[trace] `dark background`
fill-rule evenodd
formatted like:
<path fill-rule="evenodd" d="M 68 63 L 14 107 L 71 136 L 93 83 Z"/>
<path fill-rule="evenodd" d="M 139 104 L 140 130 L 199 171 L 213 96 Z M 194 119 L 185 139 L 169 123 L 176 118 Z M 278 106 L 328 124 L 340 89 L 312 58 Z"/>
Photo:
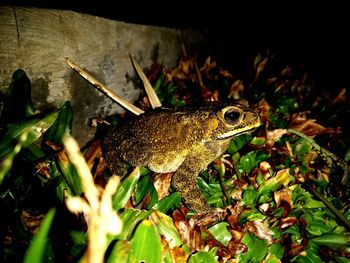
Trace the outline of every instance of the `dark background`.
<path fill-rule="evenodd" d="M 313 4 L 298 3 L 298 1 L 284 1 L 264 3 L 251 1 L 241 3 L 233 1 L 208 1 L 204 4 L 200 1 L 131 1 L 81 0 L 64 1 L 50 0 L 42 1 L 0 0 L 0 4 L 9 4 L 23 6 L 30 6 L 70 10 L 127 22 L 184 29 L 199 29 L 205 34 L 207 42 L 207 52 L 215 56 L 221 64 L 228 68 L 232 67 L 237 73 L 243 75 L 251 70 L 253 58 L 260 52 L 270 50 L 278 59 L 282 63 L 287 63 L 304 68 L 317 79 L 319 86 L 331 90 L 335 88 L 346 87 L 350 85 L 349 75 L 350 45 L 349 35 L 350 31 L 350 17 L 344 4 L 330 4 L 329 2 Z"/>

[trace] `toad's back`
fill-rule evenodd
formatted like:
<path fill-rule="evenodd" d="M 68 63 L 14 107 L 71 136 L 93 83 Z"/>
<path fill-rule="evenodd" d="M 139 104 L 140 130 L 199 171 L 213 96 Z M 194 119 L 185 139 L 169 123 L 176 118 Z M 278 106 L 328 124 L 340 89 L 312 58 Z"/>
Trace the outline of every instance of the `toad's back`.
<path fill-rule="evenodd" d="M 157 109 L 135 117 L 118 126 L 111 129 L 103 141 L 107 161 L 109 162 L 112 172 L 122 176 L 125 172 L 123 165 L 124 161 L 136 166 L 147 166 L 152 170 L 159 173 L 170 172 L 175 172 L 172 183 L 175 189 L 180 191 L 189 208 L 201 212 L 207 212 L 211 209 L 206 203 L 200 193 L 196 181 L 197 174 L 202 170 L 225 150 L 232 136 L 249 131 L 257 127 L 260 123 L 259 116 L 244 105 L 238 104 L 230 105 L 211 104 L 201 107 L 192 107 L 169 109 Z"/>

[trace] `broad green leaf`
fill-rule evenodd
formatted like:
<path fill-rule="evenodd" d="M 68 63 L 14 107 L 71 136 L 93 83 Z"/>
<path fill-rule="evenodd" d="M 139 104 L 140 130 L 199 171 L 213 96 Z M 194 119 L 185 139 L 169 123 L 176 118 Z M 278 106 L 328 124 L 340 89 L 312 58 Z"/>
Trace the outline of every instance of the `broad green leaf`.
<path fill-rule="evenodd" d="M 244 206 L 255 205 L 258 197 L 258 194 L 256 190 L 252 189 L 251 190 L 252 186 L 251 188 L 248 188 L 243 191 L 243 198 L 242 203 Z"/>
<path fill-rule="evenodd" d="M 8 126 L 6 134 L 1 138 L 0 147 L 0 159 L 2 159 L 8 154 L 12 152 L 15 144 L 19 141 L 22 134 L 27 133 L 26 139 L 21 142 L 23 148 L 27 147 L 40 138 L 45 131 L 53 124 L 57 117 L 59 112 L 58 111 L 54 111 L 43 116 L 37 117 L 23 122 L 17 123 L 13 123 Z"/>
<path fill-rule="evenodd" d="M 264 151 L 253 151 L 244 155 L 240 158 L 239 163 L 237 166 L 238 171 L 241 173 L 245 172 L 248 173 L 254 168 L 257 167 L 260 162 L 268 158 L 269 156 L 269 154 Z"/>
<path fill-rule="evenodd" d="M 164 93 L 161 89 L 165 79 L 165 75 L 161 74 L 156 80 L 154 84 L 153 85 L 154 90 L 156 93 L 158 97 L 162 104 L 163 102 L 164 104 Z"/>
<path fill-rule="evenodd" d="M 126 209 L 120 214 L 119 215 L 123 225 L 122 232 L 116 236 L 112 237 L 112 238 L 129 240 L 131 237 L 134 230 L 138 223 L 145 219 L 152 214 L 153 210 L 148 211 L 144 210 L 130 209 Z"/>
<path fill-rule="evenodd" d="M 307 223 L 309 224 L 306 225 L 306 229 L 311 235 L 316 236 L 320 236 L 320 235 L 328 233 L 332 231 L 333 229 L 334 228 L 329 226 L 323 221 L 324 222 L 318 221 L 313 220 Z"/>
<path fill-rule="evenodd" d="M 159 202 L 155 204 L 152 209 L 157 210 L 163 213 L 167 213 L 167 211 L 179 206 L 181 202 L 181 195 L 179 192 L 175 192 L 165 197 L 158 201 Z"/>
<path fill-rule="evenodd" d="M 80 177 L 75 166 L 69 161 L 68 157 L 64 151 L 62 151 L 58 153 L 56 160 L 57 166 L 65 179 L 66 182 L 69 186 L 70 192 L 71 190 L 74 196 L 81 195 L 83 192 L 83 188 Z"/>
<path fill-rule="evenodd" d="M 118 188 L 112 199 L 112 204 L 114 209 L 117 211 L 125 206 L 127 202 L 130 198 L 133 191 L 137 182 L 138 182 L 140 176 L 140 172 L 138 167 L 136 167 L 130 174 L 130 175 L 123 179 Z"/>
<path fill-rule="evenodd" d="M 87 238 L 87 233 L 82 231 L 74 230 L 76 231 L 70 231 L 70 236 L 74 244 L 73 245 L 70 251 L 70 255 L 73 257 L 78 257 L 83 255 L 83 250 L 84 252 L 86 248 Z"/>
<path fill-rule="evenodd" d="M 300 229 L 298 225 L 293 225 L 282 232 L 284 233 L 282 234 L 290 233 L 288 234 L 292 234 L 292 239 L 293 241 L 298 240 L 300 239 L 302 235 Z"/>
<path fill-rule="evenodd" d="M 14 159 L 19 152 L 21 151 L 23 143 L 27 139 L 28 133 L 26 132 L 24 132 L 20 137 L 18 142 L 10 153 L 9 151 L 6 156 L 4 156 L 0 163 L 0 183 L 2 182 L 5 177 L 9 172 L 12 166 Z"/>
<path fill-rule="evenodd" d="M 151 208 L 158 200 L 158 194 L 151 180 L 151 176 L 149 175 L 145 175 L 147 176 L 143 176 L 142 178 L 137 184 L 135 192 L 135 198 L 136 204 L 139 204 L 147 194 L 150 194 L 151 199 L 149 205 L 148 203 L 148 208 Z"/>
<path fill-rule="evenodd" d="M 303 256 L 300 255 L 295 258 L 295 261 L 299 263 L 323 263 L 324 261 L 320 258 L 319 253 L 319 247 L 314 243 L 311 241 L 309 241 L 307 247 L 305 251 L 306 253 L 303 254 Z"/>
<path fill-rule="evenodd" d="M 61 108 L 60 111 L 56 120 L 53 124 L 46 132 L 44 135 L 42 143 L 42 148 L 45 152 L 49 153 L 54 152 L 54 150 L 46 144 L 50 142 L 63 146 L 62 139 L 65 135 L 69 135 L 71 134 L 73 118 L 73 114 L 72 109 L 70 104 L 67 100 Z"/>
<path fill-rule="evenodd" d="M 1 118 L 2 122 L 6 124 L 9 123 L 20 122 L 34 115 L 34 109 L 31 97 L 31 83 L 25 72 L 21 69 L 17 69 L 12 76 L 11 83 L 9 87 L 10 95 L 9 101 L 5 101 L 3 109 L 1 113 Z"/>
<path fill-rule="evenodd" d="M 266 141 L 265 137 L 254 137 L 250 142 L 250 144 L 255 145 L 263 145 Z"/>
<path fill-rule="evenodd" d="M 272 177 L 266 181 L 261 184 L 258 189 L 259 194 L 263 194 L 272 192 L 278 190 L 283 184 L 286 188 L 289 182 L 289 169 L 285 169 L 277 172 L 275 176 Z"/>
<path fill-rule="evenodd" d="M 264 261 L 262 262 L 267 263 L 281 263 L 281 260 L 276 257 L 276 256 L 272 254 L 268 254 L 268 255 Z"/>
<path fill-rule="evenodd" d="M 239 223 L 241 224 L 246 221 L 249 221 L 262 220 L 266 218 L 267 217 L 260 212 L 260 211 L 253 207 L 253 208 L 245 210 L 239 215 Z"/>
<path fill-rule="evenodd" d="M 316 200 L 311 198 L 311 195 L 308 199 L 307 197 L 304 205 L 304 207 L 309 209 L 318 208 L 322 208 L 326 206 L 320 201 L 318 201 Z"/>
<path fill-rule="evenodd" d="M 36 234 L 29 247 L 25 254 L 24 261 L 26 263 L 36 262 L 40 263 L 41 262 L 45 262 L 44 258 L 47 245 L 47 239 L 50 228 L 55 214 L 55 209 L 53 208 L 51 209 L 50 209 L 42 223 L 37 234 Z"/>
<path fill-rule="evenodd" d="M 145 262 L 160 263 L 162 258 L 162 254 L 160 237 L 152 221 L 144 220 L 137 228 L 133 237 L 130 242 L 132 249 L 131 257 L 136 263 L 141 261 Z"/>
<path fill-rule="evenodd" d="M 211 253 L 203 251 L 201 251 L 194 254 L 189 258 L 188 263 L 216 263 L 217 261 L 215 257 Z"/>
<path fill-rule="evenodd" d="M 345 257 L 336 256 L 333 258 L 335 262 L 340 263 L 349 263 L 349 259 Z"/>
<path fill-rule="evenodd" d="M 44 152 L 35 144 L 30 144 L 29 146 L 23 149 L 22 148 L 21 154 L 26 160 L 32 163 L 38 163 L 41 161 L 47 160 L 48 159 L 47 156 L 45 156 Z"/>
<path fill-rule="evenodd" d="M 246 232 L 241 241 L 241 243 L 245 244 L 248 248 L 247 252 L 241 254 L 239 258 L 239 262 L 258 262 L 262 260 L 266 255 L 268 251 L 268 245 L 266 240 L 262 240 L 256 237 L 249 232 Z"/>
<path fill-rule="evenodd" d="M 173 219 L 165 214 L 158 211 L 156 211 L 152 214 L 152 218 L 155 223 L 158 230 L 159 234 L 163 235 L 169 244 L 174 247 L 176 246 L 178 247 L 182 245 L 183 243 L 181 238 L 173 222 Z"/>
<path fill-rule="evenodd" d="M 294 144 L 293 150 L 293 154 L 298 157 L 301 158 L 312 149 L 312 145 L 306 140 L 302 138 L 299 138 Z"/>
<path fill-rule="evenodd" d="M 228 151 L 231 155 L 232 154 L 239 151 L 242 148 L 248 143 L 252 140 L 251 136 L 246 134 L 244 134 L 233 138 L 230 142 L 228 147 Z"/>
<path fill-rule="evenodd" d="M 106 263 L 116 263 L 114 262 L 122 263 L 133 262 L 131 261 L 130 260 L 130 256 L 132 252 L 132 248 L 129 242 L 125 240 L 121 240 L 119 241 L 118 241 L 114 244 L 110 254 L 106 260 Z"/>
<path fill-rule="evenodd" d="M 268 250 L 269 253 L 275 256 L 276 259 L 282 259 L 282 258 L 284 254 L 284 250 L 283 246 L 279 243 L 275 243 L 271 244 Z"/>
<path fill-rule="evenodd" d="M 55 184 L 56 185 L 53 185 L 55 188 L 56 195 L 60 201 L 64 202 L 64 198 L 75 196 L 74 191 L 68 183 L 66 179 L 61 173 L 58 169 L 57 164 L 56 162 L 52 162 L 51 167 L 50 165 L 49 173 L 51 177 L 51 182 Z"/>
<path fill-rule="evenodd" d="M 299 107 L 298 104 L 294 98 L 288 97 L 282 97 L 282 98 L 278 100 L 278 106 L 276 110 L 277 112 L 282 114 L 285 115 L 290 115 L 293 111 Z"/>
<path fill-rule="evenodd" d="M 208 229 L 211 234 L 212 234 L 214 238 L 224 245 L 227 245 L 229 241 L 230 241 L 232 237 L 231 233 L 227 230 L 227 226 L 229 226 L 230 225 L 226 222 L 221 222 L 214 225 Z"/>
<path fill-rule="evenodd" d="M 328 234 L 326 235 L 319 236 L 317 237 L 312 239 L 312 241 L 318 245 L 327 246 L 333 249 L 338 249 L 342 247 L 350 247 L 350 235 L 346 234 Z"/>

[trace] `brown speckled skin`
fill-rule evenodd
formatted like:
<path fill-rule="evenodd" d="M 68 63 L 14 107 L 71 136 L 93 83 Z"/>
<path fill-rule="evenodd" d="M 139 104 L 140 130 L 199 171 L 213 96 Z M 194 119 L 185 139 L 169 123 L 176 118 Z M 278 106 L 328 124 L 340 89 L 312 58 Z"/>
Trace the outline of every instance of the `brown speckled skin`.
<path fill-rule="evenodd" d="M 123 165 L 124 161 L 134 166 L 146 166 L 153 171 L 158 173 L 175 172 L 172 179 L 172 186 L 180 193 L 188 208 L 199 213 L 206 213 L 215 211 L 207 203 L 201 194 L 197 184 L 197 177 L 199 172 L 206 169 L 208 165 L 226 150 L 231 137 L 238 134 L 231 134 L 229 138 L 217 139 L 224 133 L 236 130 L 240 133 L 251 131 L 261 124 L 259 116 L 245 105 L 237 104 L 230 104 L 239 110 L 240 120 L 234 125 L 228 125 L 220 115 L 221 110 L 229 105 L 211 104 L 201 107 L 191 107 L 169 109 L 159 108 L 145 113 L 128 120 L 121 125 L 110 129 L 103 141 L 106 158 L 113 173 L 122 176 L 126 173 Z"/>

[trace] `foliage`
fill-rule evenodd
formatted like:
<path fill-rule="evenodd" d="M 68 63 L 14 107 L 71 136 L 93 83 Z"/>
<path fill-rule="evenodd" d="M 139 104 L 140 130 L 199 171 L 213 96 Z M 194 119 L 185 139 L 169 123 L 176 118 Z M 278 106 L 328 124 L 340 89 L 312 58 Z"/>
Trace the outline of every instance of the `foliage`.
<path fill-rule="evenodd" d="M 170 187 L 171 174 L 155 175 L 144 167 L 140 173 L 129 173 L 120 183 L 112 199 L 112 206 L 119 216 L 123 226 L 120 233 L 108 236 L 105 258 L 105 262 L 133 262 L 141 260 L 147 262 L 225 262 L 232 260 L 244 262 L 346 262 L 349 258 L 350 241 L 349 176 L 348 163 L 350 150 L 349 127 L 346 121 L 350 115 L 350 108 L 343 89 L 334 95 L 318 89 L 309 75 L 293 65 L 276 66 L 270 53 L 260 53 L 255 59 L 249 79 L 240 79 L 216 64 L 210 57 L 199 67 L 194 57 L 181 57 L 177 67 L 168 69 L 157 66 L 150 74 L 153 86 L 164 106 L 179 106 L 206 101 L 219 101 L 230 102 L 243 96 L 260 115 L 263 124 L 254 134 L 238 136 L 231 141 L 226 154 L 211 164 L 198 178 L 198 184 L 209 204 L 220 209 L 219 214 L 198 217 L 181 204 L 181 196 Z M 14 73 L 10 89 L 10 101 L 4 105 L 1 120 L 0 161 L 1 197 L 0 210 L 9 211 L 1 220 L 2 241 L 5 245 L 2 261 L 20 262 L 24 259 L 30 261 L 38 257 L 44 257 L 43 261 L 79 261 L 87 246 L 86 228 L 88 224 L 82 214 L 74 216 L 67 212 L 64 202 L 65 197 L 80 196 L 85 192 L 75 168 L 63 149 L 62 138 L 71 133 L 73 116 L 69 102 L 65 102 L 60 109 L 45 113 L 36 114 L 30 97 L 30 82 L 22 69 Z M 103 188 L 110 177 L 104 162 L 99 141 L 91 143 L 84 148 L 85 161 L 94 169 L 95 184 Z M 55 217 L 59 218 L 48 233 L 53 214 L 51 209 L 33 242 L 29 245 L 43 217 L 51 207 L 56 210 Z M 147 110 L 150 106 L 142 95 L 137 103 Z M 14 120 L 9 116 L 15 102 L 19 107 Z M 42 252 L 47 246 L 46 238 L 51 241 L 46 252 Z"/>

